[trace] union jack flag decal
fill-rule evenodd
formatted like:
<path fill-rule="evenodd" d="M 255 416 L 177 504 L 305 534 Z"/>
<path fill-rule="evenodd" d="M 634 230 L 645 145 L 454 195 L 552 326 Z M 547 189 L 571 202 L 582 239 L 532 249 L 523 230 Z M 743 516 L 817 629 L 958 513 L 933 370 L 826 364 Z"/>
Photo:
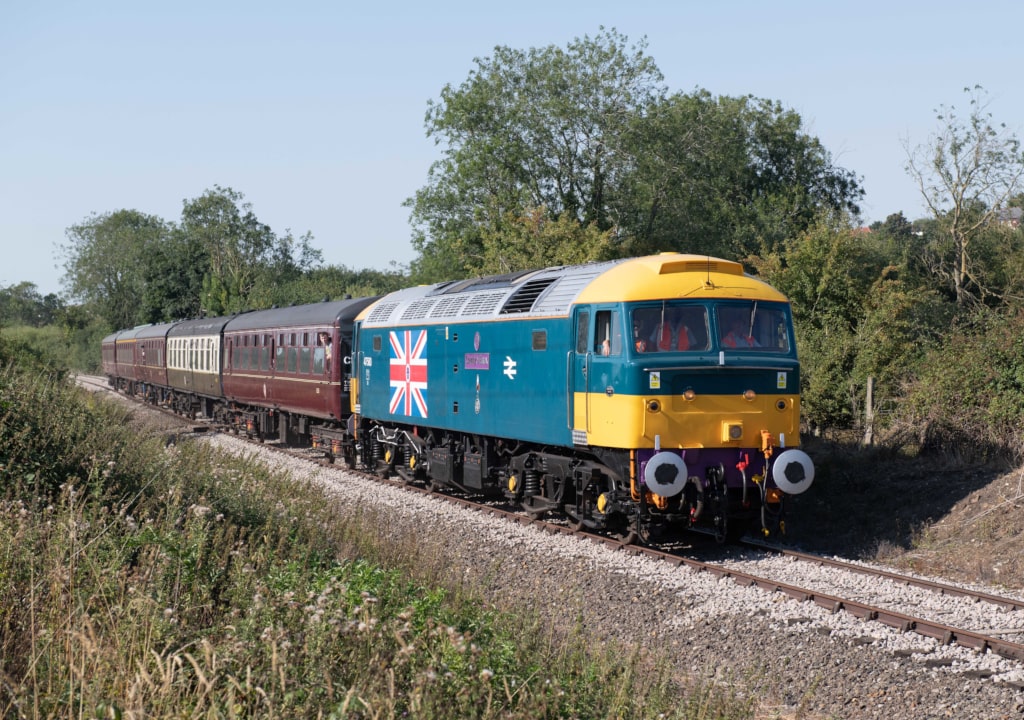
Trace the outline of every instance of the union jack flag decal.
<path fill-rule="evenodd" d="M 413 331 L 390 331 L 390 385 L 393 390 L 389 410 L 390 414 L 399 414 L 424 418 L 428 417 L 426 395 L 428 383 L 426 347 L 427 343 L 427 330 Z"/>

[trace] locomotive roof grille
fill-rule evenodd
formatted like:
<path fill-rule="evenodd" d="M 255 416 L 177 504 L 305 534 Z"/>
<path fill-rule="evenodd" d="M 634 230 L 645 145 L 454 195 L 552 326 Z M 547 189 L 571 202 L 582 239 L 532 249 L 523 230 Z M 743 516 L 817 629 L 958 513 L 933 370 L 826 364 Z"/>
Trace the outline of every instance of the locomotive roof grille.
<path fill-rule="evenodd" d="M 422 319 L 427 317 L 435 303 L 434 298 L 428 298 L 415 301 L 408 306 L 402 313 L 400 317 L 401 320 Z"/>
<path fill-rule="evenodd" d="M 430 317 L 456 317 L 460 315 L 462 307 L 466 302 L 466 296 L 456 296 L 452 297 L 444 297 L 439 300 L 430 313 Z"/>
<path fill-rule="evenodd" d="M 399 303 L 395 302 L 389 302 L 387 303 L 380 303 L 370 312 L 367 318 L 367 322 L 382 322 L 387 321 L 394 310 L 398 307 Z"/>
<path fill-rule="evenodd" d="M 480 315 L 492 312 L 498 305 L 505 296 L 505 292 L 494 292 L 490 293 L 481 293 L 470 297 L 461 315 Z"/>
<path fill-rule="evenodd" d="M 547 288 L 557 281 L 558 277 L 546 277 L 529 280 L 511 296 L 502 308 L 500 314 L 506 314 L 525 313 L 531 311 L 535 303 Z"/>

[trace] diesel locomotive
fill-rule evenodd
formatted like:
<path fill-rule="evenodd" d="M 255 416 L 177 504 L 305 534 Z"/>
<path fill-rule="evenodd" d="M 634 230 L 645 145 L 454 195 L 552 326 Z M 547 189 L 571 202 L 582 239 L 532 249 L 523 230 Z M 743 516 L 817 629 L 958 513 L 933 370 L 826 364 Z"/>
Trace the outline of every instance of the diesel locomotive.
<path fill-rule="evenodd" d="M 763 533 L 782 529 L 784 497 L 804 492 L 813 481 L 814 465 L 799 446 L 800 378 L 789 304 L 777 290 L 743 272 L 740 263 L 673 253 L 437 284 L 393 292 L 365 308 L 356 320 L 350 462 L 474 494 L 503 495 L 532 514 L 562 513 L 580 527 L 607 530 L 647 542 L 674 528 L 706 528 L 722 539 L 744 533 L 755 522 Z"/>
<path fill-rule="evenodd" d="M 755 528 L 766 534 L 784 530 L 785 497 L 805 492 L 814 479 L 813 462 L 799 447 L 800 377 L 789 304 L 784 296 L 731 261 L 669 252 L 652 256 L 520 272 L 405 289 L 382 296 L 139 328 L 114 334 L 104 340 L 104 368 L 114 386 L 188 413 L 210 416 L 254 437 L 309 444 L 353 467 L 466 493 L 510 500 L 531 515 L 562 514 L 578 527 L 618 534 L 630 541 L 653 542 L 677 529 L 703 529 L 724 540 Z"/>

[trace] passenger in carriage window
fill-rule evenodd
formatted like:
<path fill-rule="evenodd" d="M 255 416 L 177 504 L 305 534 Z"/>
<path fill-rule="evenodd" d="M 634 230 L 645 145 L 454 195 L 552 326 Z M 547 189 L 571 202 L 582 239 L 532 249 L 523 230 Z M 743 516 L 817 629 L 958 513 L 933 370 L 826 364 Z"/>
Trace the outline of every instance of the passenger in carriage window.
<path fill-rule="evenodd" d="M 318 345 L 323 346 L 324 350 L 325 366 L 328 373 L 331 369 L 332 349 L 332 340 L 328 332 L 322 331 L 318 333 Z"/>

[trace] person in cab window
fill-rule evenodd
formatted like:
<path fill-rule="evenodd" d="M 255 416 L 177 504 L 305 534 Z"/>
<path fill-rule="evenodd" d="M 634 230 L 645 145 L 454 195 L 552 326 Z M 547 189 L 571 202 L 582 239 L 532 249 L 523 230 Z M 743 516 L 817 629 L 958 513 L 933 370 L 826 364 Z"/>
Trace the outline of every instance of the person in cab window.
<path fill-rule="evenodd" d="M 633 339 L 634 347 L 637 352 L 643 353 L 648 351 L 650 346 L 648 342 L 643 336 L 640 322 L 634 321 L 633 326 Z"/>
<path fill-rule="evenodd" d="M 760 347 L 759 343 L 748 331 L 748 326 L 742 317 L 736 317 L 730 323 L 728 332 L 721 339 L 721 343 L 724 347 L 731 348 L 741 348 Z"/>
<path fill-rule="evenodd" d="M 660 351 L 684 351 L 690 348 L 694 340 L 692 333 L 683 320 L 682 310 L 678 308 L 667 308 L 664 321 L 659 324 L 650 339 L 651 345 L 655 347 Z"/>

